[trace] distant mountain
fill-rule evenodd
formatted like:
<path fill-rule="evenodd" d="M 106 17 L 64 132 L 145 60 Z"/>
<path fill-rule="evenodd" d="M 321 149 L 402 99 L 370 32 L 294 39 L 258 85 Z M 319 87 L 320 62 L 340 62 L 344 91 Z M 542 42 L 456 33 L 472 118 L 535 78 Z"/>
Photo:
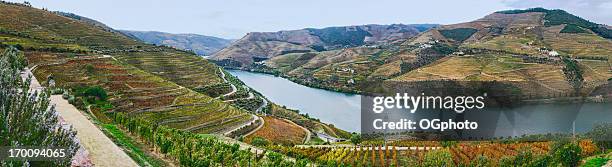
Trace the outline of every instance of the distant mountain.
<path fill-rule="evenodd" d="M 233 41 L 231 40 L 216 37 L 193 34 L 174 34 L 162 32 L 152 31 L 139 31 L 119 30 L 122 32 L 137 38 L 138 39 L 147 43 L 170 46 L 180 49 L 187 50 L 192 50 L 199 55 L 210 55 L 216 52 L 229 45 Z"/>
<path fill-rule="evenodd" d="M 503 11 L 493 13 L 473 21 L 455 24 L 436 26 L 409 39 L 375 47 L 356 47 L 318 52 L 298 53 L 285 54 L 268 59 L 261 63 L 263 67 L 255 66 L 255 70 L 278 74 L 307 85 L 345 91 L 363 90 L 369 85 L 383 81 L 400 81 L 414 82 L 438 80 L 471 81 L 499 81 L 520 82 L 533 87 L 523 89 L 525 94 L 544 96 L 551 96 L 550 92 L 571 94 L 578 90 L 584 95 L 594 92 L 612 81 L 612 31 L 608 26 L 591 22 L 561 10 L 551 10 L 540 8 L 535 9 Z"/>
<path fill-rule="evenodd" d="M 283 31 L 275 32 L 252 32 L 212 56 L 212 59 L 220 62 L 217 63 L 228 64 L 237 67 L 249 67 L 254 62 L 271 58 L 288 53 L 300 53 L 331 50 L 360 46 L 368 44 L 373 45 L 388 43 L 397 40 L 409 38 L 438 25 L 432 24 L 424 24 L 406 25 L 402 24 L 384 25 L 373 25 L 348 26 L 340 27 L 331 27 L 319 29 L 310 28 L 298 30 Z"/>

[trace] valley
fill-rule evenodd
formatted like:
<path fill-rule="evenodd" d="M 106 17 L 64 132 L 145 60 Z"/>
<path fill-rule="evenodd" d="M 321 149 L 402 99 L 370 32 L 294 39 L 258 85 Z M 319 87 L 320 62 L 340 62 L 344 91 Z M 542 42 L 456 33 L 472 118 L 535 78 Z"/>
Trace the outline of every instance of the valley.
<path fill-rule="evenodd" d="M 62 117 L 76 128 L 73 134 L 85 142 L 75 145 L 90 152 L 89 159 L 97 166 L 320 166 L 573 166 L 611 163 L 612 119 L 608 113 L 612 100 L 612 43 L 609 26 L 592 22 L 561 10 L 538 8 L 498 11 L 472 21 L 454 24 L 374 24 L 248 33 L 237 41 L 194 34 L 175 34 L 152 31 L 115 30 L 101 22 L 75 14 L 33 7 L 30 3 L 2 2 L 0 6 L 0 49 L 5 50 L 0 60 L 2 67 L 2 85 L 23 83 L 8 79 L 10 71 L 28 69 L 40 84 L 40 90 L 45 90 Z M 488 131 L 489 138 L 452 140 L 447 136 L 425 131 L 367 133 L 368 117 L 362 108 L 371 96 L 389 94 L 397 91 L 413 91 L 417 93 L 468 94 L 472 91 L 489 93 L 495 103 L 478 117 Z M 417 119 L 433 115 L 447 117 L 442 111 L 412 113 L 390 112 L 384 117 Z M 30 162 L 17 160 L 7 166 L 24 166 Z M 19 88 L 3 88 L 3 92 L 19 94 Z M 18 142 L 5 142 L 1 146 L 20 146 Z M 91 143 L 104 145 L 105 151 L 99 150 Z M 19 127 L 17 123 L 6 121 L 7 125 Z M 78 166 L 76 160 L 63 162 Z"/>
<path fill-rule="evenodd" d="M 535 9 L 497 12 L 471 22 L 437 26 L 411 37 L 392 40 L 386 43 L 366 44 L 360 46 L 299 53 L 291 53 L 276 55 L 248 66 L 236 66 L 222 62 L 216 63 L 231 68 L 245 69 L 282 76 L 300 84 L 342 92 L 361 93 L 376 93 L 378 89 L 371 83 L 392 82 L 455 81 L 481 81 L 522 82 L 521 96 L 529 96 L 538 99 L 562 95 L 572 96 L 576 93 L 582 96 L 591 96 L 600 87 L 606 87 L 612 75 L 612 69 L 609 50 L 612 45 L 606 29 L 576 33 L 565 29 L 566 25 L 572 26 L 574 21 L 581 23 L 580 27 L 596 29 L 599 25 L 562 11 L 537 8 Z M 230 56 L 233 54 L 218 53 L 215 57 Z M 575 73 L 567 70 L 575 66 L 579 73 Z M 237 59 L 228 58 L 226 62 Z M 241 39 L 244 43 L 251 40 Z M 269 52 L 277 49 L 268 48 Z"/>

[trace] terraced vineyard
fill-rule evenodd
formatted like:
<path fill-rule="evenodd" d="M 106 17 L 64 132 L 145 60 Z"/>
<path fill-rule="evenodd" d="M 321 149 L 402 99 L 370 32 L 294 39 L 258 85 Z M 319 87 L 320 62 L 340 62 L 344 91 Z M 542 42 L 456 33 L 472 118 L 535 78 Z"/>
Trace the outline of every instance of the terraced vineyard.
<path fill-rule="evenodd" d="M 571 86 L 566 79 L 562 70 L 564 67 L 560 64 L 540 64 L 527 62 L 520 58 L 507 55 L 477 55 L 473 56 L 451 56 L 441 59 L 436 62 L 416 70 L 411 71 L 392 80 L 399 81 L 418 81 L 431 79 L 440 80 L 444 80 L 448 79 L 452 80 L 469 81 L 499 81 L 511 83 L 521 89 L 524 95 L 538 96 L 542 97 L 563 94 L 572 90 Z"/>
<path fill-rule="evenodd" d="M 190 89 L 194 89 L 216 84 L 223 82 L 219 76 L 219 72 L 214 64 L 208 62 L 201 57 L 200 56 L 187 54 L 173 50 L 164 48 L 158 51 L 132 52 L 124 54 L 118 54 L 116 58 L 145 71 L 156 75 L 167 80 Z"/>
<path fill-rule="evenodd" d="M 340 166 L 344 165 L 359 166 L 470 166 L 501 166 L 515 164 L 531 163 L 547 157 L 551 149 L 551 142 L 517 142 L 511 143 L 489 142 L 461 142 L 451 146 L 445 147 L 441 147 L 437 141 L 435 145 L 430 141 L 407 141 L 408 143 L 402 142 L 385 145 L 339 146 L 322 147 L 314 146 L 297 146 L 293 147 L 271 146 L 270 149 L 296 157 L 300 157 L 307 158 L 311 161 L 330 166 Z M 586 157 L 593 155 L 597 152 L 597 147 L 591 140 L 580 140 L 577 145 L 581 148 L 581 155 Z"/>
<path fill-rule="evenodd" d="M 57 86 L 64 87 L 78 87 L 99 85 L 109 91 L 111 103 L 115 106 L 113 110 L 127 113 L 132 116 L 140 117 L 172 127 L 200 133 L 225 133 L 233 127 L 240 126 L 250 120 L 250 115 L 227 104 L 178 85 L 129 65 L 120 62 L 111 57 L 97 56 L 84 56 L 72 57 L 62 54 L 31 53 L 27 56 L 31 65 L 35 66 L 34 74 L 39 78 L 53 79 Z"/>
<path fill-rule="evenodd" d="M 276 143 L 286 145 L 291 145 L 302 144 L 305 140 L 306 135 L 307 137 L 307 132 L 303 129 L 297 125 L 285 120 L 268 116 L 263 118 L 265 123 L 263 127 L 252 134 L 246 137 L 245 141 L 250 142 L 256 137 L 260 137 L 268 140 L 272 142 L 272 143 Z"/>
<path fill-rule="evenodd" d="M 0 19 L 0 46 L 15 45 L 24 49 L 31 68 L 37 78 L 47 86 L 52 83 L 56 86 L 70 90 L 99 86 L 108 93 L 108 105 L 103 109 L 98 106 L 88 108 L 86 102 L 77 98 L 75 105 L 85 111 L 89 111 L 101 121 L 108 121 L 106 112 L 122 112 L 132 117 L 144 119 L 162 125 L 197 133 L 231 134 L 236 137 L 244 135 L 231 132 L 249 133 L 244 126 L 253 123 L 254 113 L 265 115 L 270 112 L 270 104 L 262 95 L 248 87 L 239 80 L 210 62 L 189 52 L 182 51 L 167 47 L 148 45 L 129 38 L 114 31 L 108 31 L 81 21 L 58 15 L 53 12 L 37 9 L 24 5 L 2 3 L 2 9 Z M 313 127 L 331 132 L 332 137 L 343 131 L 335 128 L 331 128 L 315 120 L 307 121 L 318 125 Z M 290 136 L 284 136 L 281 140 L 292 140 Z M 298 144 L 303 141 L 304 135 L 300 135 Z M 20 25 L 15 25 L 14 22 L 24 22 Z M 304 131 L 297 124 L 297 129 Z"/>

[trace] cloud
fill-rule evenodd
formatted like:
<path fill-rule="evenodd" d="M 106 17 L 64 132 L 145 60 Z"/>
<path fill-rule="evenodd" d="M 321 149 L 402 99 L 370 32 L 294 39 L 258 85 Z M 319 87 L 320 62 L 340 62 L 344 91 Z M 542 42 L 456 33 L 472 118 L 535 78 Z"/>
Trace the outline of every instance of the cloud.
<path fill-rule="evenodd" d="M 586 19 L 590 20 L 594 22 L 603 24 L 612 25 L 612 2 L 608 0 L 557 0 L 553 1 L 549 0 L 502 0 L 502 3 L 510 7 L 515 8 L 526 8 L 541 7 L 553 9 L 561 9 Z"/>

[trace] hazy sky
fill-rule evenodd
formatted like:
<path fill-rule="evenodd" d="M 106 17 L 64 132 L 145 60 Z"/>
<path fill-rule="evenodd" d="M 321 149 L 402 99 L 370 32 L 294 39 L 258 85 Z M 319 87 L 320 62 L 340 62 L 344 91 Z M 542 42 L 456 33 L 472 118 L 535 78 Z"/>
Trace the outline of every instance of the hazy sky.
<path fill-rule="evenodd" d="M 409 0 L 265 0 L 178 0 L 171 1 L 150 0 L 29 0 L 35 7 L 74 13 L 100 21 L 116 29 L 158 31 L 177 33 L 192 33 L 236 39 L 242 37 L 245 33 L 255 31 L 273 31 L 336 26 L 370 24 L 385 24 L 402 23 L 406 24 L 423 23 L 431 23 L 448 24 L 469 21 L 480 18 L 492 12 L 507 9 L 536 7 L 559 8 L 582 17 L 599 23 L 612 24 L 612 0 L 460 0 L 425 0 L 421 1 Z"/>

